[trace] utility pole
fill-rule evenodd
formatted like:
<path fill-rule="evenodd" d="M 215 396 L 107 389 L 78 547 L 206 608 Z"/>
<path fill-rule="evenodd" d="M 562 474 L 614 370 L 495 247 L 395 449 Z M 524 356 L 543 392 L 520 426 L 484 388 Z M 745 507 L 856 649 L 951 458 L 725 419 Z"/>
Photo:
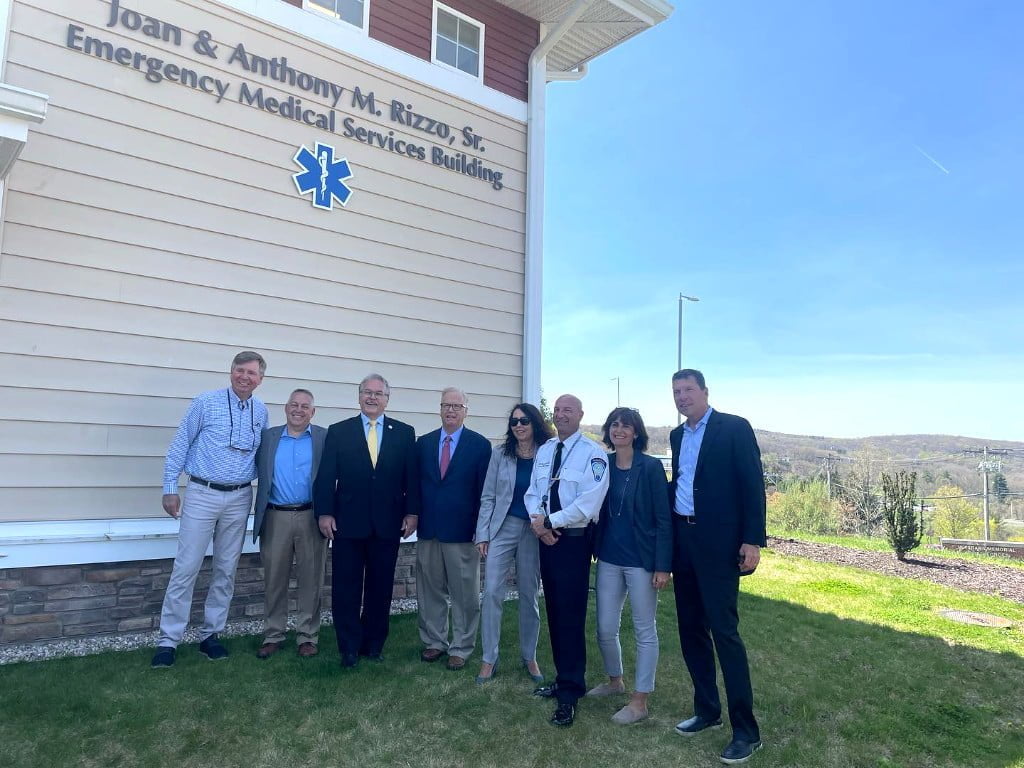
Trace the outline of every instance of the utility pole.
<path fill-rule="evenodd" d="M 683 313 L 684 301 L 697 302 L 701 301 L 698 297 L 685 295 L 680 292 L 678 299 L 678 324 L 677 347 L 677 371 L 682 369 L 683 328 Z M 681 423 L 681 414 L 677 413 L 677 425 Z"/>
<path fill-rule="evenodd" d="M 835 457 L 829 455 L 817 457 L 823 461 L 823 467 L 825 472 L 827 489 L 829 499 L 832 499 L 832 462 Z"/>
<path fill-rule="evenodd" d="M 980 449 L 966 449 L 964 454 L 979 454 L 983 457 L 978 466 L 978 470 L 983 476 L 983 518 L 984 540 L 990 542 L 990 538 L 989 479 L 989 473 L 1002 471 L 1001 460 L 990 460 L 989 455 L 1006 455 L 1010 454 L 1010 449 L 990 449 L 987 445 Z"/>
<path fill-rule="evenodd" d="M 613 377 L 609 380 L 616 382 L 616 390 L 617 394 L 616 401 L 616 407 L 621 407 L 621 402 L 620 389 L 621 381 L 620 377 Z"/>

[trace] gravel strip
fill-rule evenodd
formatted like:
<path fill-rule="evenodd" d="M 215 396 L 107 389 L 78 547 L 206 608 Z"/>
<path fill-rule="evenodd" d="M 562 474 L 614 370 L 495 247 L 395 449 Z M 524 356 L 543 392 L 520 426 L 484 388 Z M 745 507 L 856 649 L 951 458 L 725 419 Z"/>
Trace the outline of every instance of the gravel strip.
<path fill-rule="evenodd" d="M 907 554 L 905 561 L 900 562 L 893 553 L 860 550 L 831 544 L 817 543 L 770 537 L 768 546 L 775 552 L 802 557 L 819 562 L 850 566 L 893 576 L 928 581 L 956 589 L 999 596 L 1018 603 L 1024 603 L 1024 570 L 1005 566 L 985 564 L 961 559 L 929 556 L 915 551 Z"/>
<path fill-rule="evenodd" d="M 158 629 L 145 632 L 107 635 L 33 643 L 0 646 L 0 665 L 62 658 L 87 656 L 112 651 L 125 651 L 148 647 L 156 648 L 159 634 Z M 263 628 L 263 618 L 230 621 L 221 635 L 225 637 L 261 635 Z M 392 600 L 391 615 L 414 613 L 419 605 L 414 597 Z M 199 629 L 190 628 L 185 634 L 181 644 L 199 643 Z M 334 624 L 329 610 L 321 613 L 321 626 Z M 509 591 L 506 600 L 518 599 L 518 592 Z M 289 616 L 288 628 L 294 629 L 294 617 Z"/>

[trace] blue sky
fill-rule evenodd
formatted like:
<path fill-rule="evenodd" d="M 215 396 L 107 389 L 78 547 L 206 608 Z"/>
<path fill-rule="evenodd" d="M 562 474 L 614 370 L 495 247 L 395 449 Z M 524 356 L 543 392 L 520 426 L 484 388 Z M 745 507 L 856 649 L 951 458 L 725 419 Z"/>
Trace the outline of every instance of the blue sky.
<path fill-rule="evenodd" d="M 543 388 L 549 399 L 569 390 L 583 397 L 588 421 L 600 421 L 616 403 L 615 376 L 621 377 L 622 404 L 640 408 L 649 424 L 675 424 L 669 380 L 676 361 L 678 293 L 700 297 L 685 307 L 683 364 L 705 371 L 714 406 L 747 416 L 757 428 L 841 437 L 904 433 L 951 433 L 984 438 L 1024 440 L 1024 45 L 1024 4 L 1009 1 L 886 2 L 693 0 L 679 3 L 670 19 L 596 60 L 583 81 L 548 85 Z"/>

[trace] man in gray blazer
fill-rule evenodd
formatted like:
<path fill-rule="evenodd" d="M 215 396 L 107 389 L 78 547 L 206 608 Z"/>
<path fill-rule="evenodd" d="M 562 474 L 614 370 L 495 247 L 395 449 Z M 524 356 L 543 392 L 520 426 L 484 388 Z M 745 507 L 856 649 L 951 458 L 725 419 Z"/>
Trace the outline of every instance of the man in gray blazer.
<path fill-rule="evenodd" d="M 310 423 L 315 411 L 313 394 L 306 389 L 295 389 L 285 405 L 286 424 L 264 429 L 257 457 L 258 483 L 252 540 L 259 538 L 264 577 L 266 603 L 264 641 L 256 656 L 265 660 L 280 650 L 285 638 L 288 609 L 288 588 L 293 557 L 296 565 L 297 591 L 296 637 L 299 656 L 308 657 L 317 655 L 320 623 L 320 606 L 327 541 L 321 535 L 313 512 L 312 487 L 324 448 L 327 429 Z"/>

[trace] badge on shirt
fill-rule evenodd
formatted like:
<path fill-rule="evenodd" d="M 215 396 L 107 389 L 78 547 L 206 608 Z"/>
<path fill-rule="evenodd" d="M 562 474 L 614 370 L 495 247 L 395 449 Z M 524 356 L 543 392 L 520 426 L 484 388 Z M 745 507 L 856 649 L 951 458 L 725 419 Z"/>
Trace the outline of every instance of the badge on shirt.
<path fill-rule="evenodd" d="M 591 459 L 590 465 L 595 481 L 600 482 L 607 468 L 607 462 L 601 458 L 596 457 Z"/>

